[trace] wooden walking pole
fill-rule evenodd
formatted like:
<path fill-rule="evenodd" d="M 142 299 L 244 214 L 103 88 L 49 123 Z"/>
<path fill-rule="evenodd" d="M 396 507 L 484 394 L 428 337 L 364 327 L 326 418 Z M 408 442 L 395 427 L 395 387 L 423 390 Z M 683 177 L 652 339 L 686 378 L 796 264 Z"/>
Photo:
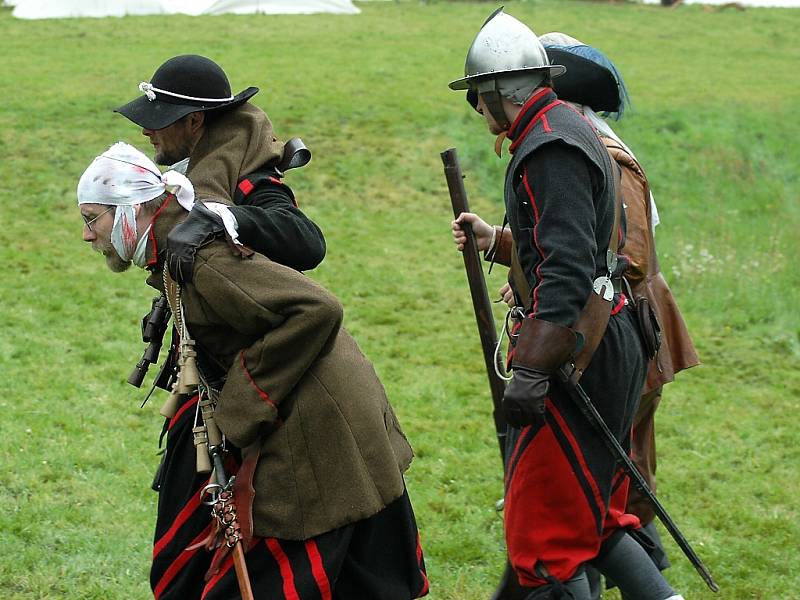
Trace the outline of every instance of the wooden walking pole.
<path fill-rule="evenodd" d="M 468 223 L 463 223 L 462 227 L 467 237 L 467 241 L 462 252 L 482 347 L 493 404 L 493 418 L 502 461 L 504 461 L 507 425 L 502 410 L 502 401 L 506 383 L 498 376 L 495 367 L 495 351 L 497 339 L 493 314 L 479 253 L 472 228 Z M 461 170 L 455 148 L 451 148 L 441 153 L 445 175 L 449 190 L 453 212 L 456 219 L 463 212 L 469 212 L 469 208 Z"/>

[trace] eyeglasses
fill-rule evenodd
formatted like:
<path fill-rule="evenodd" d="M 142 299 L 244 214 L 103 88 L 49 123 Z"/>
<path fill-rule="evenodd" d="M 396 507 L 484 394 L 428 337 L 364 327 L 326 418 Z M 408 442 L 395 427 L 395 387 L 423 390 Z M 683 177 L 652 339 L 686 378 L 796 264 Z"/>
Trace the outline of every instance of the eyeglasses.
<path fill-rule="evenodd" d="M 112 206 L 105 210 L 95 217 L 91 219 L 87 218 L 82 212 L 81 215 L 86 226 L 90 232 L 95 232 L 92 228 L 92 224 L 105 214 L 113 210 L 116 208 Z"/>

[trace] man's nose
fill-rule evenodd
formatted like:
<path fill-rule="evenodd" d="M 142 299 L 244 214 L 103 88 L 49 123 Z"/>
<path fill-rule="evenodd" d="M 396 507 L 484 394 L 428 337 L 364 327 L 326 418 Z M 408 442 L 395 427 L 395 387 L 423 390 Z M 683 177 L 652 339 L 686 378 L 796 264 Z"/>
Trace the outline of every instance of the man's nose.
<path fill-rule="evenodd" d="M 83 230 L 83 241 L 88 242 L 93 242 L 96 238 L 96 234 L 87 226 L 89 225 L 84 225 Z"/>
<path fill-rule="evenodd" d="M 144 128 L 142 128 L 142 133 L 144 136 L 151 137 L 155 130 Z"/>

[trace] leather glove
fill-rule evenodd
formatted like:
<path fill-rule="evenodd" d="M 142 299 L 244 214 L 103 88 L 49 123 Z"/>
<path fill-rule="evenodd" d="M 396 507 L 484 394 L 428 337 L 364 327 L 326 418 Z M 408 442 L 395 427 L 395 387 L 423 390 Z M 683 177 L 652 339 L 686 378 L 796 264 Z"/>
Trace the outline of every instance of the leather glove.
<path fill-rule="evenodd" d="M 542 371 L 518 366 L 514 368 L 513 375 L 504 392 L 502 407 L 507 422 L 511 425 L 518 428 L 529 425 L 544 423 L 545 409 L 545 402 L 549 389 L 549 374 Z"/>
<path fill-rule="evenodd" d="M 190 283 L 192 279 L 194 258 L 198 248 L 219 235 L 224 235 L 225 230 L 222 218 L 198 201 L 193 207 L 185 221 L 173 228 L 167 237 L 166 261 L 170 274 L 175 281 L 181 284 Z"/>

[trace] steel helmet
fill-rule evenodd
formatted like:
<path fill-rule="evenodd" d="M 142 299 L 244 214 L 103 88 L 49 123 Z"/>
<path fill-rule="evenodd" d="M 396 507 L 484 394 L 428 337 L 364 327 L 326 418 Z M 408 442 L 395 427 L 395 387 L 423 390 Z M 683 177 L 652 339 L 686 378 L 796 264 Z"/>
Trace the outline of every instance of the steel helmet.
<path fill-rule="evenodd" d="M 449 87 L 454 90 L 464 90 L 475 86 L 477 81 L 487 78 L 495 78 L 500 75 L 511 74 L 517 75 L 526 72 L 534 73 L 539 72 L 543 75 L 557 76 L 565 72 L 565 67 L 561 65 L 551 65 L 545 50 L 535 33 L 523 23 L 510 15 L 504 13 L 502 6 L 488 18 L 478 33 L 469 49 L 465 64 L 465 76 L 450 83 Z"/>
<path fill-rule="evenodd" d="M 503 12 L 502 6 L 488 17 L 469 48 L 465 64 L 465 76 L 450 83 L 449 87 L 454 90 L 471 90 L 482 96 L 489 111 L 500 125 L 507 128 L 510 124 L 502 105 L 502 96 L 521 105 L 533 91 L 548 75 L 555 77 L 567 71 L 563 65 L 550 65 L 547 53 L 535 33 L 519 20 Z"/>

